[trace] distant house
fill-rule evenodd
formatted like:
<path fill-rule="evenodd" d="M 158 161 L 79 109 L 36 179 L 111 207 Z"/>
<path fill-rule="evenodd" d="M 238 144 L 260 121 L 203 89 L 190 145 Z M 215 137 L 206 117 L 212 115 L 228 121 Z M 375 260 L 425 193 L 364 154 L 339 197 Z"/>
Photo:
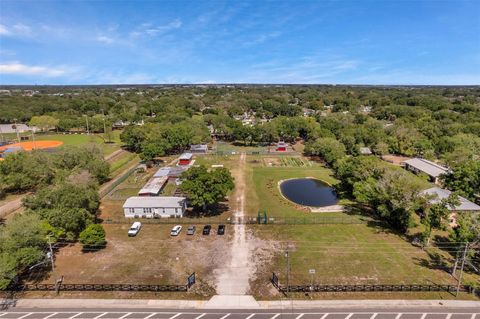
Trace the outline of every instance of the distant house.
<path fill-rule="evenodd" d="M 474 203 L 463 197 L 458 196 L 459 204 L 454 206 L 447 208 L 452 212 L 450 216 L 450 225 L 455 227 L 456 223 L 456 213 L 475 213 L 480 212 L 480 206 Z M 437 203 L 444 199 L 446 199 L 450 196 L 452 192 L 448 190 L 437 187 L 432 187 L 421 192 L 422 195 L 432 197 L 430 200 L 430 203 L 433 204 Z"/>
<path fill-rule="evenodd" d="M 372 155 L 372 152 L 370 148 L 368 147 L 360 147 L 359 149 L 359 153 L 362 155 Z"/>
<path fill-rule="evenodd" d="M 0 124 L 0 133 L 6 134 L 9 133 L 23 133 L 33 131 L 31 130 L 35 131 L 38 129 L 35 127 L 29 127 L 28 125 L 24 124 Z"/>
<path fill-rule="evenodd" d="M 168 180 L 168 176 L 164 176 L 162 177 L 154 177 L 145 184 L 143 188 L 138 192 L 138 196 L 158 196 Z"/>
<path fill-rule="evenodd" d="M 206 144 L 194 144 L 190 146 L 190 153 L 202 153 L 204 154 L 208 152 L 208 145 Z"/>
<path fill-rule="evenodd" d="M 428 160 L 419 158 L 414 158 L 405 161 L 404 163 L 406 169 L 411 171 L 416 174 L 423 173 L 429 176 L 431 182 L 438 184 L 440 175 L 447 174 L 449 170 L 445 167 L 437 164 Z"/>
<path fill-rule="evenodd" d="M 123 206 L 125 218 L 155 218 L 178 217 L 183 217 L 187 206 L 186 199 L 185 197 L 171 197 L 167 196 L 151 197 L 142 197 L 139 196 L 135 197 L 131 197 L 126 200 Z"/>
<path fill-rule="evenodd" d="M 276 151 L 283 152 L 285 152 L 287 149 L 287 144 L 285 142 L 281 141 L 279 141 L 276 146 Z"/>
<path fill-rule="evenodd" d="M 191 153 L 183 153 L 179 158 L 178 164 L 181 165 L 190 165 L 190 164 L 192 160 L 193 154 Z"/>

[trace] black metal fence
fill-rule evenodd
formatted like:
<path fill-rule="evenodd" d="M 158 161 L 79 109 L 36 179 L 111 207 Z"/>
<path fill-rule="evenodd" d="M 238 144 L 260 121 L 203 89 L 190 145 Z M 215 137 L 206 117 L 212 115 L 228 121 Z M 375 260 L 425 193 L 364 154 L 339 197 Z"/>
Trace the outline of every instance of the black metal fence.
<path fill-rule="evenodd" d="M 293 292 L 300 292 L 304 293 L 313 292 L 446 292 L 453 293 L 457 291 L 457 285 L 439 285 L 431 284 L 433 285 L 411 284 L 376 284 L 354 285 L 319 285 L 315 284 L 311 285 L 288 285 L 288 287 L 279 283 L 278 277 L 274 272 L 271 278 L 271 282 L 276 289 L 282 293 Z M 462 292 L 475 293 L 474 287 L 467 285 L 460 285 L 459 291 Z"/>
<path fill-rule="evenodd" d="M 192 218 L 188 217 L 174 218 L 116 218 L 103 220 L 103 223 L 110 224 L 130 224 L 136 221 L 140 221 L 146 224 L 258 224 L 281 225 L 293 225 L 330 224 L 365 224 L 369 219 L 368 217 L 360 216 L 347 216 L 319 216 L 297 217 L 268 217 L 266 220 L 255 217 L 233 218 L 217 217 L 208 217 Z"/>
<path fill-rule="evenodd" d="M 58 285 L 54 284 L 26 284 L 22 285 L 18 285 L 9 289 L 11 291 L 128 291 L 133 292 L 137 291 L 150 292 L 184 292 L 188 291 L 188 285 L 150 285 L 128 284 L 62 284 Z"/>

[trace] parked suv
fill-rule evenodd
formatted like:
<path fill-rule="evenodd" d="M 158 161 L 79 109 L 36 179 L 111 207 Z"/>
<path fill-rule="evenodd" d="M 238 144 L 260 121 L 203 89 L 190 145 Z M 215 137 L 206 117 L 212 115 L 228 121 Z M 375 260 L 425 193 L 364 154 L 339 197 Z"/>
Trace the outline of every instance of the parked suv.
<path fill-rule="evenodd" d="M 217 235 L 224 235 L 225 233 L 225 225 L 221 224 L 218 227 L 217 231 Z"/>
<path fill-rule="evenodd" d="M 211 226 L 212 225 L 205 225 L 203 229 L 203 235 L 208 235 L 210 234 Z"/>
<path fill-rule="evenodd" d="M 170 234 L 172 236 L 178 236 L 182 228 L 182 226 L 181 225 L 177 225 L 173 227 Z"/>
<path fill-rule="evenodd" d="M 141 223 L 139 222 L 134 222 L 128 231 L 128 236 L 131 237 L 136 236 L 140 230 L 141 228 Z"/>

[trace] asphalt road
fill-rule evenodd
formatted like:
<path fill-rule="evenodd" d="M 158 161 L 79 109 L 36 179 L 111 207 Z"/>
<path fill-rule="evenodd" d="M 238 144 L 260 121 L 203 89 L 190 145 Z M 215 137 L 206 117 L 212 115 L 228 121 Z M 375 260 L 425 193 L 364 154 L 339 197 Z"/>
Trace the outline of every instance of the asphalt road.
<path fill-rule="evenodd" d="M 180 312 L 177 310 L 168 311 L 164 310 L 156 312 L 150 309 L 144 311 L 140 310 L 117 309 L 113 310 L 103 309 L 48 309 L 44 310 L 34 309 L 25 309 L 12 309 L 6 312 L 0 312 L 0 319 L 480 319 L 480 309 L 442 309 L 438 310 L 426 309 L 411 309 L 391 310 L 385 311 L 385 309 L 375 311 L 375 309 L 348 310 L 342 311 L 341 309 L 303 310 L 291 310 L 287 309 L 279 310 L 206 310 L 202 311 L 196 310 L 187 310 Z"/>

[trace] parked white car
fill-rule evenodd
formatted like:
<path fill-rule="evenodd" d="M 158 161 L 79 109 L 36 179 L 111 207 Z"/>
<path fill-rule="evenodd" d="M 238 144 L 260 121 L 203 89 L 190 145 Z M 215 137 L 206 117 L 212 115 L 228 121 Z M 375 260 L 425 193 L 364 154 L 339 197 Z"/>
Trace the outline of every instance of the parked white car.
<path fill-rule="evenodd" d="M 179 235 L 180 231 L 181 232 L 182 227 L 181 225 L 177 225 L 173 227 L 170 234 L 171 236 L 175 236 Z"/>
<path fill-rule="evenodd" d="M 141 223 L 139 222 L 134 222 L 128 231 L 128 236 L 131 237 L 136 236 L 140 230 L 141 228 Z"/>

